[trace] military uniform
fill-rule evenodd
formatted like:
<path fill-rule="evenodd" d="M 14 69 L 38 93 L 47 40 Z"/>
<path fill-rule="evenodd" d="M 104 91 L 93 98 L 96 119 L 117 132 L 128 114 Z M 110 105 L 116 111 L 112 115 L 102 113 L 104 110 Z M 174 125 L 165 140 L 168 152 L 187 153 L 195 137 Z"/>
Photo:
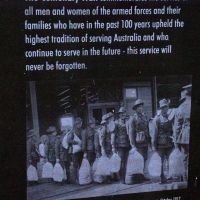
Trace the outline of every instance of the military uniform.
<path fill-rule="evenodd" d="M 101 152 L 102 156 L 106 155 L 109 159 L 112 155 L 112 151 L 111 140 L 111 132 L 108 131 L 108 128 L 105 123 L 101 128 L 99 134 L 99 140 L 101 148 Z M 104 177 L 104 181 L 110 183 L 111 179 L 111 175 Z"/>
<path fill-rule="evenodd" d="M 188 145 L 189 144 L 190 132 L 190 123 L 191 105 L 191 101 L 189 100 L 185 100 L 178 108 L 175 117 L 175 138 L 177 143 L 180 144 L 184 144 Z"/>
<path fill-rule="evenodd" d="M 52 165 L 55 165 L 56 161 L 55 150 L 55 144 L 57 136 L 56 137 L 57 133 L 56 128 L 57 127 L 51 126 L 50 125 L 46 131 L 48 134 L 48 153 L 47 158 L 48 156 L 48 161 L 52 163 Z"/>
<path fill-rule="evenodd" d="M 49 144 L 48 140 L 48 136 L 47 135 L 43 135 L 40 137 L 40 141 L 39 150 L 41 160 L 46 159 L 48 155 L 48 142 Z M 44 149 L 41 153 L 40 150 L 40 145 L 43 144 L 44 145 Z"/>
<path fill-rule="evenodd" d="M 96 132 L 94 128 L 87 127 L 89 128 L 87 128 L 86 137 L 86 147 L 87 157 L 90 164 L 92 165 L 93 161 L 94 163 L 95 157 L 95 142 Z"/>
<path fill-rule="evenodd" d="M 131 145 L 134 145 L 144 158 L 144 160 L 147 160 L 148 145 L 150 140 L 148 125 L 148 121 L 146 115 L 141 113 L 137 113 L 137 111 L 131 118 L 130 116 L 129 123 L 129 136 Z"/>
<path fill-rule="evenodd" d="M 122 182 L 125 182 L 126 166 L 129 152 L 130 148 L 130 143 L 127 131 L 126 123 L 125 120 L 123 120 L 119 119 L 116 123 L 116 128 L 114 134 L 114 146 L 119 155 L 121 159 L 121 166 L 119 174 L 120 174 L 120 178 Z"/>
<path fill-rule="evenodd" d="M 101 137 L 100 135 L 101 145 L 103 149 L 104 149 L 107 156 L 110 157 L 112 154 L 111 138 L 111 133 L 109 132 L 107 127 L 105 125 L 101 130 Z"/>
<path fill-rule="evenodd" d="M 74 128 L 74 130 L 70 133 L 68 138 L 69 144 L 69 153 L 73 154 L 72 155 L 72 159 L 75 175 L 76 182 L 78 182 L 78 171 L 81 165 L 83 157 L 83 155 L 86 151 L 86 130 L 82 128 Z M 81 146 L 80 151 L 79 151 L 75 153 L 73 153 L 73 149 L 74 141 L 75 136 L 77 136 L 81 142 Z"/>
<path fill-rule="evenodd" d="M 55 150 L 55 144 L 57 137 L 57 136 L 53 134 L 49 134 L 51 135 L 48 135 L 49 140 L 48 145 L 48 161 L 52 163 L 54 166 L 56 161 Z"/>
<path fill-rule="evenodd" d="M 101 151 L 100 140 L 99 136 L 100 134 L 100 128 L 99 128 L 95 129 L 95 131 L 94 143 L 95 149 L 95 155 L 98 159 L 101 155 Z"/>
<path fill-rule="evenodd" d="M 175 122 L 174 126 L 175 132 L 174 130 L 175 136 L 175 142 L 178 144 L 185 156 L 184 160 L 185 168 L 185 175 L 187 179 L 188 166 L 189 148 L 190 130 L 190 123 L 191 105 L 191 100 L 187 99 L 178 107 L 175 117 Z"/>
<path fill-rule="evenodd" d="M 168 118 L 168 114 L 167 116 L 163 116 L 162 114 L 158 114 L 154 119 L 152 123 L 153 127 L 152 128 L 153 133 L 152 140 L 152 145 L 158 152 L 161 158 L 162 165 L 161 166 L 161 182 L 165 182 L 166 180 L 166 178 L 164 174 L 164 162 L 165 158 L 166 158 L 168 162 L 168 159 L 173 147 L 172 138 L 173 129 L 172 128 L 172 120 L 171 122 Z"/>
<path fill-rule="evenodd" d="M 65 135 L 65 133 L 61 134 L 63 135 L 57 136 L 55 144 L 55 151 L 56 159 L 59 159 L 60 163 L 64 170 L 65 168 L 66 172 L 66 176 L 69 177 L 70 173 L 69 172 L 70 163 L 70 159 L 68 151 L 68 149 L 66 149 L 62 146 L 62 142 Z"/>
<path fill-rule="evenodd" d="M 36 142 L 33 141 L 32 138 L 29 138 L 27 141 L 26 146 L 27 144 L 27 167 L 30 163 L 31 164 L 35 167 L 37 168 L 37 162 L 39 162 L 39 155 L 37 149 Z"/>
<path fill-rule="evenodd" d="M 104 156 L 106 155 L 107 157 L 111 157 L 112 153 L 111 139 L 111 135 L 110 132 L 108 132 L 107 124 L 108 114 L 106 114 L 102 116 L 101 126 L 98 131 L 99 144 L 101 151 L 101 155 Z M 104 177 L 103 175 L 103 178 L 105 182 L 110 182 L 111 180 L 111 176 L 109 175 L 110 176 L 106 176 Z"/>

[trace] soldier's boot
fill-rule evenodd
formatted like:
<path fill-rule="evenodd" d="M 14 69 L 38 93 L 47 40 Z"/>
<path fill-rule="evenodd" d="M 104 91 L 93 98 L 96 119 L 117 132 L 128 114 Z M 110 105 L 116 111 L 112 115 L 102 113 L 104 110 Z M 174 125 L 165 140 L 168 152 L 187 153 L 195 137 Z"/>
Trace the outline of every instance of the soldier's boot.
<path fill-rule="evenodd" d="M 113 173 L 113 175 L 112 180 L 116 182 L 116 181 L 120 180 L 118 178 L 118 173 Z"/>
<path fill-rule="evenodd" d="M 160 177 L 160 184 L 164 184 L 167 183 L 167 179 L 164 175 L 163 173 Z"/>
<path fill-rule="evenodd" d="M 183 182 L 187 182 L 188 180 L 187 172 L 185 172 L 183 176 Z"/>
<path fill-rule="evenodd" d="M 167 179 L 164 174 L 164 157 L 161 157 L 161 163 L 162 161 L 161 167 L 161 171 L 160 180 L 160 184 L 164 184 L 167 183 Z"/>
<path fill-rule="evenodd" d="M 144 176 L 143 179 L 145 181 L 151 181 L 149 180 L 151 179 L 146 176 Z"/>
<path fill-rule="evenodd" d="M 183 181 L 186 182 L 188 181 L 188 156 L 186 153 L 186 157 L 184 161 L 185 170 L 183 178 Z"/>
<path fill-rule="evenodd" d="M 123 177 L 120 181 L 121 184 L 125 184 L 125 179 Z"/>
<path fill-rule="evenodd" d="M 148 179 L 149 175 L 147 168 L 147 161 L 145 161 L 144 174 L 143 181 L 150 181 L 150 179 L 149 177 Z"/>
<path fill-rule="evenodd" d="M 69 170 L 70 169 L 66 170 L 66 174 L 67 178 L 66 183 L 69 184 L 70 184 L 70 171 Z"/>
<path fill-rule="evenodd" d="M 75 178 L 75 183 L 78 184 L 79 184 L 79 171 L 80 170 L 76 169 Z"/>
<path fill-rule="evenodd" d="M 110 176 L 106 176 L 106 183 L 110 184 L 111 182 L 111 176 L 109 175 Z"/>
<path fill-rule="evenodd" d="M 167 183 L 167 179 L 164 174 L 163 163 L 162 161 L 161 171 L 160 182 L 160 184 L 164 184 Z"/>
<path fill-rule="evenodd" d="M 119 175 L 119 179 L 121 184 L 125 184 L 125 172 L 123 171 L 119 174 L 121 175 L 117 174 Z"/>
<path fill-rule="evenodd" d="M 180 176 L 179 178 L 180 182 L 183 182 L 184 180 L 183 176 Z"/>

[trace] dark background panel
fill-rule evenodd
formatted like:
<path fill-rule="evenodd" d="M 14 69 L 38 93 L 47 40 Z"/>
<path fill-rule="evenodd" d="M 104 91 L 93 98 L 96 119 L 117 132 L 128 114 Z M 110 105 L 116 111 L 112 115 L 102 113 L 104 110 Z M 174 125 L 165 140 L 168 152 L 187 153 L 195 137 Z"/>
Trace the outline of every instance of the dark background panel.
<path fill-rule="evenodd" d="M 200 30 L 199 24 L 200 14 L 200 8 L 199 1 L 189 1 L 184 7 L 184 18 L 187 25 L 184 29 L 184 33 L 180 33 L 175 38 L 177 54 L 168 56 L 158 56 L 136 57 L 132 58 L 128 57 L 123 57 L 117 58 L 109 57 L 105 59 L 99 59 L 91 58 L 87 61 L 92 67 L 87 72 L 75 73 L 39 73 L 30 75 L 24 74 L 24 58 L 23 53 L 24 49 L 22 24 L 24 19 L 23 14 L 23 1 L 4 1 L 0 1 L 1 31 L 1 78 L 3 79 L 1 83 L 1 96 L 2 106 L 1 123 L 2 127 L 1 134 L 1 161 L 2 165 L 1 169 L 2 181 L 1 185 L 2 199 L 26 199 L 26 174 L 25 153 L 26 149 L 25 144 L 25 126 L 26 82 L 28 80 L 46 80 L 81 79 L 93 77 L 100 78 L 105 76 L 112 77 L 126 77 L 133 76 L 176 74 L 192 74 L 193 78 L 193 92 L 192 115 L 192 128 L 190 158 L 190 186 L 188 192 L 178 191 L 166 192 L 166 196 L 179 194 L 186 195 L 184 199 L 199 199 L 198 190 L 194 188 L 194 181 L 195 177 L 200 177 L 199 170 L 199 147 L 200 139 L 199 135 L 200 103 L 200 94 L 199 90 L 200 80 L 199 44 Z M 160 195 L 165 198 L 165 192 L 160 193 L 131 195 L 120 197 L 109 197 L 106 199 L 159 199 Z"/>

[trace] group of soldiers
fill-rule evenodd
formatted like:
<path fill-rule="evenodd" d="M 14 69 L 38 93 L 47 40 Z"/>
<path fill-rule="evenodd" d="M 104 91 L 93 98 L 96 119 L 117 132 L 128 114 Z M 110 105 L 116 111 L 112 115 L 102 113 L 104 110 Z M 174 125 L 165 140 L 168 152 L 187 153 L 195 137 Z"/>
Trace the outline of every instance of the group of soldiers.
<path fill-rule="evenodd" d="M 160 177 L 161 183 L 166 183 L 168 180 L 164 173 L 164 160 L 169 158 L 170 154 L 174 148 L 179 148 L 184 154 L 185 173 L 182 178 L 187 181 L 189 147 L 190 125 L 191 99 L 191 94 L 192 84 L 182 87 L 180 103 L 179 107 L 174 110 L 173 114 L 169 112 L 169 107 L 170 101 L 166 99 L 159 100 L 159 111 L 154 118 L 150 119 L 149 120 L 145 114 L 144 103 L 140 98 L 136 100 L 132 108 L 134 112 L 133 116 L 128 116 L 125 108 L 121 107 L 117 114 L 117 120 L 115 113 L 110 112 L 102 116 L 102 120 L 99 126 L 93 118 L 89 120 L 87 128 L 83 128 L 83 122 L 81 118 L 76 118 L 74 122 L 74 127 L 69 127 L 62 130 L 60 135 L 54 126 L 50 126 L 47 130 L 47 135 L 41 137 L 41 142 L 45 144 L 46 149 L 46 153 L 42 156 L 54 165 L 58 161 L 64 169 L 65 168 L 67 177 L 70 177 L 70 163 L 73 163 L 75 182 L 78 183 L 78 173 L 83 157 L 87 158 L 91 166 L 94 162 L 96 158 L 103 156 L 111 157 L 114 153 L 118 153 L 121 159 L 121 167 L 118 176 L 114 178 L 120 179 L 121 183 L 125 183 L 126 167 L 129 152 L 132 148 L 136 148 L 139 153 L 143 156 L 145 165 L 148 158 L 149 151 L 157 151 L 161 158 L 161 172 Z M 31 164 L 37 167 L 38 157 L 38 152 L 36 142 L 37 139 L 33 130 L 28 130 L 27 151 L 27 157 L 28 165 Z M 67 145 L 63 145 L 63 140 L 67 137 Z M 149 180 L 144 172 L 143 180 Z M 113 177 L 107 177 L 109 181 Z M 68 184 L 70 181 L 68 178 Z"/>

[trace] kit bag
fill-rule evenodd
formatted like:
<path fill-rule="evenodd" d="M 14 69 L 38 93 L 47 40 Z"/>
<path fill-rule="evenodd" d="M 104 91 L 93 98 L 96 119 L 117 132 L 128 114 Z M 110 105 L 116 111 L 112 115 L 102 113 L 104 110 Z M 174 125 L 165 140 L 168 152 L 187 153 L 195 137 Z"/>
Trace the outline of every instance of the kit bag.
<path fill-rule="evenodd" d="M 70 183 L 71 183 L 75 184 L 77 180 L 76 181 L 77 173 L 75 166 L 74 168 L 74 164 L 72 161 L 70 164 L 70 171 L 68 179 L 69 179 Z"/>
<path fill-rule="evenodd" d="M 27 180 L 30 181 L 38 181 L 38 176 L 36 168 L 32 165 L 30 165 L 27 170 Z"/>
<path fill-rule="evenodd" d="M 134 148 L 132 148 L 129 152 L 127 163 L 126 171 L 125 182 L 127 184 L 131 184 L 135 183 L 140 180 L 144 173 L 144 159 L 142 155 Z"/>
<path fill-rule="evenodd" d="M 103 177 L 101 175 L 97 175 L 96 173 L 97 171 L 97 167 L 99 160 L 100 159 L 96 158 L 93 164 L 92 169 L 92 178 L 94 182 L 98 183 L 102 183 L 103 181 Z"/>
<path fill-rule="evenodd" d="M 39 179 L 42 178 L 42 173 L 43 167 L 45 163 L 45 159 L 44 158 L 40 158 L 40 160 L 37 164 L 37 170 Z"/>
<path fill-rule="evenodd" d="M 119 172 L 121 165 L 121 160 L 120 156 L 116 153 L 114 153 L 110 159 L 110 169 L 111 173 L 115 173 Z"/>
<path fill-rule="evenodd" d="M 149 175 L 154 177 L 162 175 L 161 174 L 161 158 L 157 152 L 154 152 L 150 159 L 148 167 L 148 171 Z"/>
<path fill-rule="evenodd" d="M 88 160 L 85 158 L 83 158 L 80 169 L 79 170 L 79 184 L 82 185 L 90 184 L 92 181 L 91 171 L 91 167 Z"/>
<path fill-rule="evenodd" d="M 97 165 L 96 175 L 107 176 L 111 175 L 110 164 L 110 159 L 106 156 L 105 155 L 100 157 L 98 162 Z"/>
<path fill-rule="evenodd" d="M 63 137 L 62 144 L 62 145 L 64 149 L 68 149 L 69 148 L 68 139 L 68 134 L 67 134 Z"/>
<path fill-rule="evenodd" d="M 50 162 L 46 162 L 43 166 L 42 174 L 42 178 L 52 178 L 53 176 L 53 166 Z"/>
<path fill-rule="evenodd" d="M 73 154 L 77 153 L 81 151 L 81 146 L 82 142 L 76 134 L 74 134 L 74 141 L 78 143 L 72 146 L 72 152 Z"/>
<path fill-rule="evenodd" d="M 64 171 L 60 164 L 58 163 L 56 163 L 53 169 L 53 180 L 56 182 L 62 182 L 64 179 Z"/>
<path fill-rule="evenodd" d="M 39 146 L 39 153 L 41 157 L 45 157 L 46 156 L 45 153 L 45 146 L 42 142 Z"/>
<path fill-rule="evenodd" d="M 127 175 L 139 174 L 143 174 L 144 172 L 144 159 L 142 155 L 134 148 L 135 149 L 131 149 L 129 152 L 128 158 L 126 171 Z"/>
<path fill-rule="evenodd" d="M 172 177 L 183 176 L 184 172 L 184 154 L 177 148 L 175 148 L 172 152 L 169 157 L 169 176 Z"/>

